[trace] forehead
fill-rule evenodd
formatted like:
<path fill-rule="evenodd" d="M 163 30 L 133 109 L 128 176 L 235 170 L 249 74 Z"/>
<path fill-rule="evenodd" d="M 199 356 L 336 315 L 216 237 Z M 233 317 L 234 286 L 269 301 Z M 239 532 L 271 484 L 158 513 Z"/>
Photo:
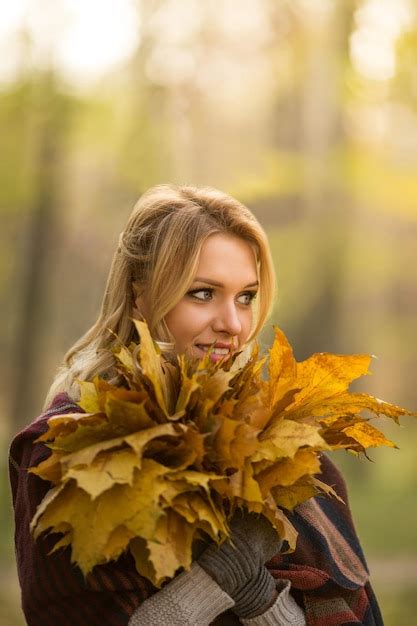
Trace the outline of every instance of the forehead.
<path fill-rule="evenodd" d="M 199 259 L 195 276 L 202 276 L 206 278 L 221 279 L 223 283 L 227 278 L 235 280 L 240 279 L 242 283 L 247 284 L 257 281 L 257 264 L 255 251 L 249 242 L 236 236 L 222 233 L 215 233 L 207 238 L 203 244 L 200 252 Z"/>

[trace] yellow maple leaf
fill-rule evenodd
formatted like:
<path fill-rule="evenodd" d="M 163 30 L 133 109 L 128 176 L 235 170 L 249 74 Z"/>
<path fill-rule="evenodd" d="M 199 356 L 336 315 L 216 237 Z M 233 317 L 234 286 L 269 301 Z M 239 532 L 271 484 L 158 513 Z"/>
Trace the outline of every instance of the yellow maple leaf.
<path fill-rule="evenodd" d="M 57 484 L 61 481 L 62 477 L 62 471 L 61 460 L 65 454 L 61 452 L 55 452 L 45 460 L 38 464 L 38 466 L 30 468 L 28 471 L 33 474 L 37 475 L 44 480 L 48 480 L 53 484 Z"/>
<path fill-rule="evenodd" d="M 166 416 L 169 417 L 169 393 L 161 362 L 161 357 L 158 353 L 146 323 L 135 319 L 133 320 L 140 338 L 139 350 L 140 358 L 140 366 L 142 374 L 149 382 L 158 404 Z"/>
<path fill-rule="evenodd" d="M 347 436 L 356 441 L 365 449 L 371 447 L 386 446 L 396 448 L 397 447 L 393 442 L 389 440 L 375 427 L 367 422 L 359 422 L 343 429 L 343 431 Z"/>
<path fill-rule="evenodd" d="M 133 481 L 135 469 L 140 469 L 142 462 L 141 457 L 131 449 L 121 449 L 112 452 L 110 456 L 106 451 L 98 453 L 90 463 L 86 465 L 76 465 L 66 470 L 65 475 L 65 480 L 74 479 L 79 487 L 89 494 L 93 500 L 106 490 L 110 489 L 116 484 L 127 484 L 131 485 Z"/>
<path fill-rule="evenodd" d="M 213 453 L 212 458 L 221 471 L 231 468 L 243 469 L 247 457 L 253 454 L 259 445 L 257 436 L 258 432 L 248 424 L 236 420 L 223 417 L 220 421 L 219 427 L 215 434 L 212 447 Z"/>
<path fill-rule="evenodd" d="M 253 461 L 258 461 L 265 459 L 272 461 L 278 458 L 289 457 L 293 457 L 300 448 L 306 446 L 322 450 L 328 449 L 328 445 L 320 434 L 318 427 L 304 423 L 300 423 L 287 419 L 282 419 L 279 422 L 275 422 L 273 426 L 267 428 L 259 437 L 260 442 L 256 451 L 253 456 Z"/>
<path fill-rule="evenodd" d="M 111 424 L 123 428 L 124 432 L 133 432 L 157 425 L 150 416 L 146 408 L 147 394 L 142 391 L 137 391 L 120 388 L 106 393 L 104 406 L 104 410 Z"/>
<path fill-rule="evenodd" d="M 261 488 L 264 498 L 274 486 L 287 487 L 294 485 L 299 479 L 307 475 L 313 475 L 320 472 L 320 461 L 315 451 L 311 449 L 301 448 L 295 454 L 293 458 L 289 457 L 283 458 L 267 467 L 256 473 L 256 479 Z"/>
<path fill-rule="evenodd" d="M 304 476 L 291 485 L 283 486 L 274 486 L 271 490 L 273 498 L 276 504 L 284 509 L 291 511 L 297 506 L 306 500 L 316 495 L 317 495 L 317 488 L 308 476 Z"/>
<path fill-rule="evenodd" d="M 117 558 L 127 549 L 133 554 L 138 571 L 157 585 L 192 563 L 193 542 L 223 541 L 230 531 L 228 523 L 237 506 L 266 516 L 292 551 L 298 534 L 284 513 L 316 495 L 338 497 L 330 486 L 319 481 L 321 451 L 343 448 L 358 455 L 374 445 L 396 446 L 360 414 L 363 410 L 375 416 L 385 415 L 398 422 L 400 416 L 415 414 L 366 394 L 349 392 L 349 383 L 368 372 L 370 356 L 315 354 L 301 363 L 296 362 L 290 344 L 282 331 L 276 327 L 274 342 L 269 352 L 268 379 L 261 376 L 267 357 L 260 357 L 258 345 L 248 360 L 243 361 L 235 354 L 229 362 L 211 362 L 210 351 L 198 362 L 179 355 L 176 363 L 166 361 L 153 341 L 146 324 L 135 320 L 141 343 L 118 347 L 114 352 L 116 367 L 127 385 L 116 387 L 96 376 L 92 381 L 80 381 L 81 395 L 79 403 L 85 412 L 52 417 L 48 421 L 48 430 L 38 440 L 52 448 L 52 455 L 31 471 L 54 485 L 40 504 L 31 523 L 31 530 L 36 538 L 47 532 L 62 533 L 53 549 L 70 548 L 72 561 L 87 575 L 95 565 Z"/>
<path fill-rule="evenodd" d="M 279 400 L 284 397 L 288 390 L 293 384 L 297 376 L 297 364 L 294 357 L 292 348 L 283 332 L 277 327 L 275 327 L 275 341 L 269 352 L 269 383 L 268 387 L 269 405 L 273 408 Z"/>
<path fill-rule="evenodd" d="M 75 480 L 70 480 L 56 488 L 46 502 L 41 503 L 31 525 L 36 537 L 49 528 L 53 533 L 55 527 L 63 523 L 72 527 L 72 538 L 71 547 L 72 561 L 77 563 L 85 575 L 96 565 L 106 561 L 104 551 L 115 528 L 122 525 L 134 536 L 139 536 L 152 541 L 156 531 L 158 519 L 164 514 L 158 503 L 160 495 L 164 489 L 164 481 L 161 477 L 171 470 L 148 459 L 143 459 L 142 471 L 136 472 L 132 485 L 122 484 L 114 484 L 111 490 L 106 490 L 93 500 L 86 491 L 77 487 Z M 122 546 L 120 552 L 127 547 Z"/>
<path fill-rule="evenodd" d="M 99 396 L 96 385 L 94 382 L 78 380 L 78 382 L 80 389 L 80 395 L 79 406 L 87 413 L 95 414 L 101 412 L 101 407 L 99 399 Z"/>

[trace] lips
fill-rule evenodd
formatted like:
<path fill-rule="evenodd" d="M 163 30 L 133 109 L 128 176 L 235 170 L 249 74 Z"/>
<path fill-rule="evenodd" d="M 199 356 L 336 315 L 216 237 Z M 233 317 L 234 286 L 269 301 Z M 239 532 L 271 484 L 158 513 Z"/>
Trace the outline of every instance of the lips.
<path fill-rule="evenodd" d="M 210 344 L 195 344 L 200 348 L 206 350 L 206 351 L 211 347 L 214 352 L 223 353 L 225 354 L 231 352 L 232 348 L 232 344 L 227 344 L 216 342 L 218 343 Z"/>
<path fill-rule="evenodd" d="M 207 353 L 210 347 L 211 349 L 210 357 L 213 361 L 217 361 L 230 355 L 233 347 L 232 344 L 228 344 L 217 342 L 216 343 L 206 344 L 195 344 L 198 349 L 203 353 Z"/>

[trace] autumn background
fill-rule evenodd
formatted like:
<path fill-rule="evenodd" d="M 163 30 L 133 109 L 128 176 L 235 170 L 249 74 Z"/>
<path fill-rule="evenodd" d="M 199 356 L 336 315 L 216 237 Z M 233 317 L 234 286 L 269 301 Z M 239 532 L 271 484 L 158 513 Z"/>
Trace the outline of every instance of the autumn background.
<path fill-rule="evenodd" d="M 4 355 L 1 363 L 0 442 L 2 449 L 0 530 L 0 623 L 5 626 L 23 625 L 14 563 L 12 514 L 7 475 L 7 447 L 12 434 L 38 415 L 54 370 L 64 353 L 96 319 L 114 247 L 134 202 L 150 185 L 166 181 L 216 186 L 237 196 L 252 209 L 268 232 L 274 255 L 279 287 L 272 321 L 284 328 L 299 360 L 317 351 L 374 353 L 373 373 L 354 387 L 411 409 L 417 409 L 416 373 L 417 315 L 417 6 L 416 0 L 41 0 L 15 0 L 0 7 L 0 200 L 2 219 L 0 256 L 1 340 Z M 333 456 L 347 477 L 353 511 L 387 626 L 412 623 L 417 609 L 417 421 L 410 418 L 399 428 L 387 422 L 382 429 L 401 449 L 371 451 L 372 462 L 340 454 Z M 261 340 L 266 347 L 273 337 L 269 324 Z"/>

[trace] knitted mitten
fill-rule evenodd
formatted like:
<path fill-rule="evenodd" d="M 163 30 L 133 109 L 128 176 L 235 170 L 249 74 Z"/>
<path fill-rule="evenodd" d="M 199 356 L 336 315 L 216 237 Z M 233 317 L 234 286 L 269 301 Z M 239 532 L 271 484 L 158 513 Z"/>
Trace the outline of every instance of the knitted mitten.
<path fill-rule="evenodd" d="M 214 544 L 210 545 L 196 561 L 236 603 L 232 610 L 242 618 L 249 618 L 264 612 L 271 603 L 275 592 L 275 580 L 263 564 L 281 549 L 282 543 L 274 528 L 264 516 L 238 511 L 231 522 L 231 537 L 218 546 Z"/>

